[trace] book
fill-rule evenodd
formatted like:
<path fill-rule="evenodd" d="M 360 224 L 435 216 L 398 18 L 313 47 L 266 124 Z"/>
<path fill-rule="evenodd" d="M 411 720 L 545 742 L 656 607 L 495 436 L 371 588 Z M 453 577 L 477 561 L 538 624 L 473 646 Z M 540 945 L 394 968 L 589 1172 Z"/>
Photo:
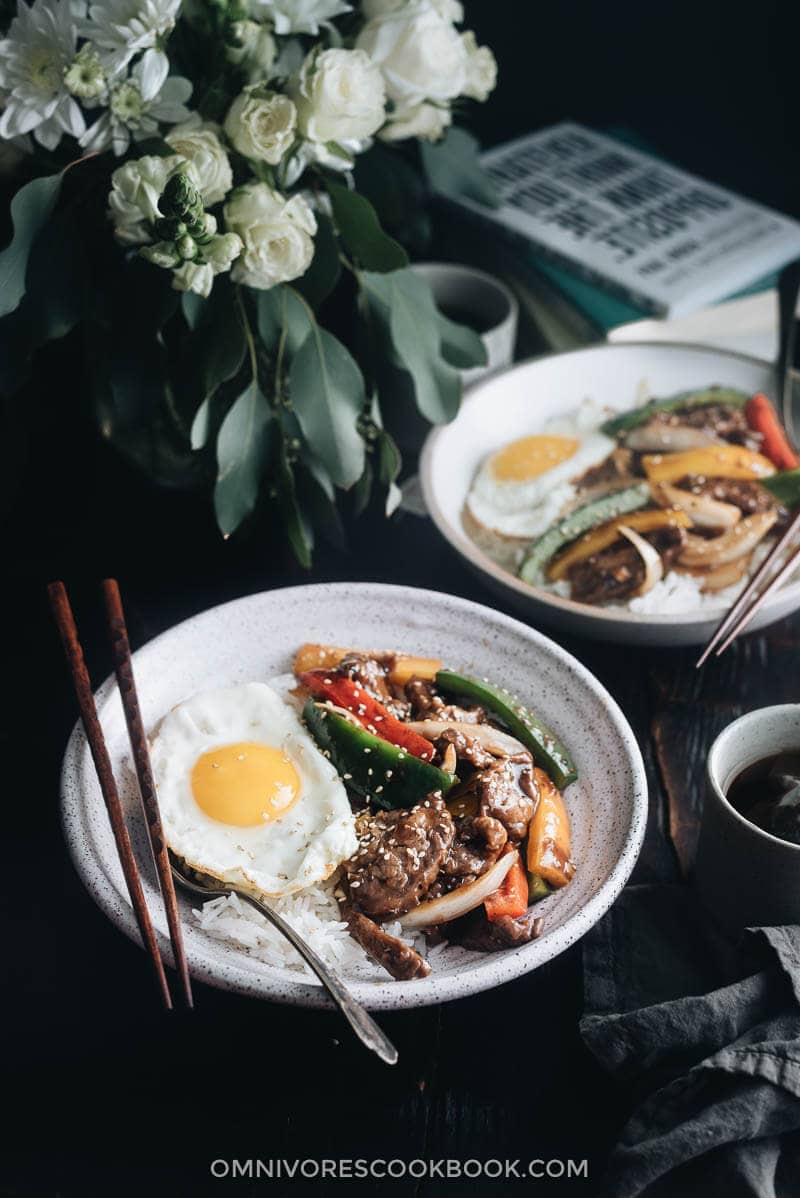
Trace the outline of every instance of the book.
<path fill-rule="evenodd" d="M 500 204 L 492 209 L 466 197 L 453 201 L 500 231 L 524 249 L 531 267 L 538 271 L 604 330 L 648 314 L 675 318 L 725 299 L 770 285 L 776 271 L 800 256 L 800 223 L 677 168 L 633 146 L 569 121 L 488 150 L 481 158 L 498 194 Z"/>

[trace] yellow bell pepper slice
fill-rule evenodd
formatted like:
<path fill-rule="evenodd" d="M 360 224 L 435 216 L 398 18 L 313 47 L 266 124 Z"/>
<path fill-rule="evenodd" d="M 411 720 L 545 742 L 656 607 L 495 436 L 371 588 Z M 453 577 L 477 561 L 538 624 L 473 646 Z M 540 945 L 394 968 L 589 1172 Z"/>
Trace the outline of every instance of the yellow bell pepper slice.
<path fill-rule="evenodd" d="M 712 478 L 719 477 L 744 480 L 757 480 L 774 475 L 775 469 L 773 463 L 764 456 L 739 445 L 718 445 L 671 453 L 645 455 L 642 460 L 644 471 L 651 482 L 674 482 L 688 475 L 694 475 Z"/>
<path fill-rule="evenodd" d="M 574 877 L 575 867 L 570 857 L 571 843 L 569 817 L 561 794 L 547 774 L 537 766 L 533 772 L 539 789 L 539 801 L 528 831 L 527 856 L 526 864 L 530 877 L 543 880 L 553 888 L 562 888 Z"/>
<path fill-rule="evenodd" d="M 684 512 L 677 509 L 648 509 L 617 517 L 593 529 L 576 540 L 553 561 L 548 570 L 548 576 L 551 581 L 557 581 L 565 577 L 572 566 L 588 557 L 609 547 L 618 539 L 620 526 L 626 526 L 638 532 L 647 532 L 668 526 L 690 527 L 691 523 L 690 517 Z"/>

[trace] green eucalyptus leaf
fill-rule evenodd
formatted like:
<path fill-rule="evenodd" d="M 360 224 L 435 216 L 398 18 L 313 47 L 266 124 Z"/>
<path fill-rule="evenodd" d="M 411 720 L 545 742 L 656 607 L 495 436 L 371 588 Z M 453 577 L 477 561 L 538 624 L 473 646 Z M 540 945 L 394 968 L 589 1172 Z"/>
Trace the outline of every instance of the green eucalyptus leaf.
<path fill-rule="evenodd" d="M 355 484 L 353 491 L 354 512 L 356 516 L 362 515 L 369 503 L 371 497 L 374 475 L 370 459 L 366 458 L 362 474 Z"/>
<path fill-rule="evenodd" d="M 260 338 L 265 347 L 274 354 L 277 350 L 282 332 L 285 328 L 284 356 L 288 363 L 310 333 L 313 321 L 307 305 L 294 289 L 285 285 L 280 285 L 257 293 L 257 324 Z"/>
<path fill-rule="evenodd" d="M 217 460 L 217 476 L 214 493 L 214 506 L 218 526 L 225 537 L 229 536 L 255 508 L 264 471 L 273 428 L 273 421 L 269 406 L 254 378 L 234 402 L 220 426 L 216 444 Z"/>
<path fill-rule="evenodd" d="M 365 269 L 380 272 L 392 271 L 406 266 L 408 262 L 407 254 L 400 244 L 386 234 L 381 227 L 375 209 L 366 197 L 337 183 L 328 183 L 328 190 L 332 204 L 334 217 L 341 237 L 348 250 Z"/>
<path fill-rule="evenodd" d="M 7 315 L 17 308 L 25 292 L 28 261 L 34 242 L 53 212 L 59 196 L 63 175 L 58 174 L 36 178 L 24 185 L 14 196 L 10 206 L 13 234 L 10 242 L 0 255 L 0 317 Z"/>
<path fill-rule="evenodd" d="M 303 509 L 308 515 L 310 522 L 331 545 L 343 551 L 346 546 L 346 539 L 340 515 L 335 500 L 335 493 L 330 479 L 322 467 L 313 462 L 298 462 L 295 471 L 295 481 L 297 493 Z"/>
<path fill-rule="evenodd" d="M 450 365 L 463 370 L 486 365 L 488 360 L 487 350 L 482 338 L 473 328 L 452 321 L 439 312 L 437 322 L 440 334 L 442 355 Z"/>
<path fill-rule="evenodd" d="M 208 439 L 211 402 L 218 389 L 236 376 L 242 367 L 246 350 L 246 336 L 240 312 L 229 290 L 220 287 L 218 296 L 215 288 L 208 300 L 204 301 L 195 326 L 187 344 L 187 357 L 196 380 L 195 389 L 200 401 L 191 425 L 190 439 L 193 450 L 202 449 Z"/>
<path fill-rule="evenodd" d="M 277 500 L 283 516 L 288 539 L 293 552 L 299 564 L 307 570 L 311 567 L 314 542 L 313 530 L 302 510 L 298 501 L 293 468 L 287 457 L 285 439 L 282 438 L 279 448 L 276 478 Z"/>
<path fill-rule="evenodd" d="M 432 423 L 445 423 L 455 418 L 461 400 L 461 380 L 458 371 L 447 362 L 442 355 L 438 315 L 429 286 L 409 268 L 387 274 L 363 272 L 360 277 L 374 313 L 388 328 L 396 355 L 405 370 L 412 376 L 417 406 L 424 417 Z"/>
<path fill-rule="evenodd" d="M 457 127 L 452 127 L 441 141 L 434 143 L 420 141 L 421 158 L 431 189 L 444 196 L 454 198 L 467 197 L 485 206 L 496 207 L 499 202 L 496 190 L 489 176 L 480 163 L 478 142 L 472 135 Z"/>
<path fill-rule="evenodd" d="M 365 453 L 363 441 L 357 429 L 357 422 L 365 401 L 364 381 L 360 369 L 344 345 L 329 332 L 318 325 L 308 309 L 311 326 L 310 332 L 293 357 L 290 374 L 290 397 L 304 436 L 313 453 L 324 465 L 335 485 L 348 488 L 357 481 L 363 470 Z"/>
<path fill-rule="evenodd" d="M 181 306 L 184 317 L 190 330 L 195 330 L 202 316 L 206 301 L 203 297 L 191 291 L 188 291 L 181 294 Z"/>
<path fill-rule="evenodd" d="M 378 461 L 378 474 L 380 481 L 387 487 L 387 494 L 385 506 L 386 515 L 390 516 L 397 508 L 402 498 L 402 493 L 396 483 L 402 464 L 402 458 L 399 450 L 393 438 L 384 430 L 380 430 L 376 445 Z"/>
<path fill-rule="evenodd" d="M 299 279 L 295 281 L 294 286 L 315 309 L 328 297 L 335 287 L 340 277 L 341 271 L 338 242 L 330 219 L 322 213 L 317 213 L 317 230 L 314 240 L 315 247 L 313 259 L 306 273 Z"/>

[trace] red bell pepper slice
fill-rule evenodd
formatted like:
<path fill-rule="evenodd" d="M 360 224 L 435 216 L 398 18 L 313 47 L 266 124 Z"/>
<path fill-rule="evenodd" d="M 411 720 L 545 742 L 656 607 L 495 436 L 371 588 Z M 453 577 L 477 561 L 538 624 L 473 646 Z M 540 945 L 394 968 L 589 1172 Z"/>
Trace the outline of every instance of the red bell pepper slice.
<path fill-rule="evenodd" d="M 517 918 L 525 913 L 528 907 L 529 891 L 527 876 L 519 852 L 515 851 L 516 859 L 506 875 L 500 887 L 485 899 L 484 903 L 487 919 L 493 922 L 505 916 Z"/>
<path fill-rule="evenodd" d="M 774 408 L 766 395 L 757 392 L 746 404 L 745 413 L 748 425 L 762 435 L 762 448 L 764 455 L 770 459 L 779 470 L 786 470 L 796 468 L 800 462 L 797 454 L 792 447 Z"/>
<path fill-rule="evenodd" d="M 433 744 L 392 715 L 384 706 L 367 692 L 362 685 L 344 676 L 323 669 L 299 673 L 298 679 L 312 694 L 352 713 L 367 730 L 422 760 L 431 761 L 435 751 Z"/>

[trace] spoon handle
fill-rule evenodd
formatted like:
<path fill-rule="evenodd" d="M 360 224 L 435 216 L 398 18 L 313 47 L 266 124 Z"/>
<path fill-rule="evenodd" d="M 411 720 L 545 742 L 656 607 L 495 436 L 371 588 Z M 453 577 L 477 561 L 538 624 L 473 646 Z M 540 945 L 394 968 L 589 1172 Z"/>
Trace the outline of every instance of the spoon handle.
<path fill-rule="evenodd" d="M 387 1064 L 395 1064 L 398 1059 L 398 1051 L 370 1015 L 354 998 L 336 974 L 330 970 L 313 950 L 295 931 L 292 927 L 271 908 L 246 892 L 238 891 L 239 896 L 249 902 L 271 922 L 289 941 L 318 977 L 361 1041 Z"/>

